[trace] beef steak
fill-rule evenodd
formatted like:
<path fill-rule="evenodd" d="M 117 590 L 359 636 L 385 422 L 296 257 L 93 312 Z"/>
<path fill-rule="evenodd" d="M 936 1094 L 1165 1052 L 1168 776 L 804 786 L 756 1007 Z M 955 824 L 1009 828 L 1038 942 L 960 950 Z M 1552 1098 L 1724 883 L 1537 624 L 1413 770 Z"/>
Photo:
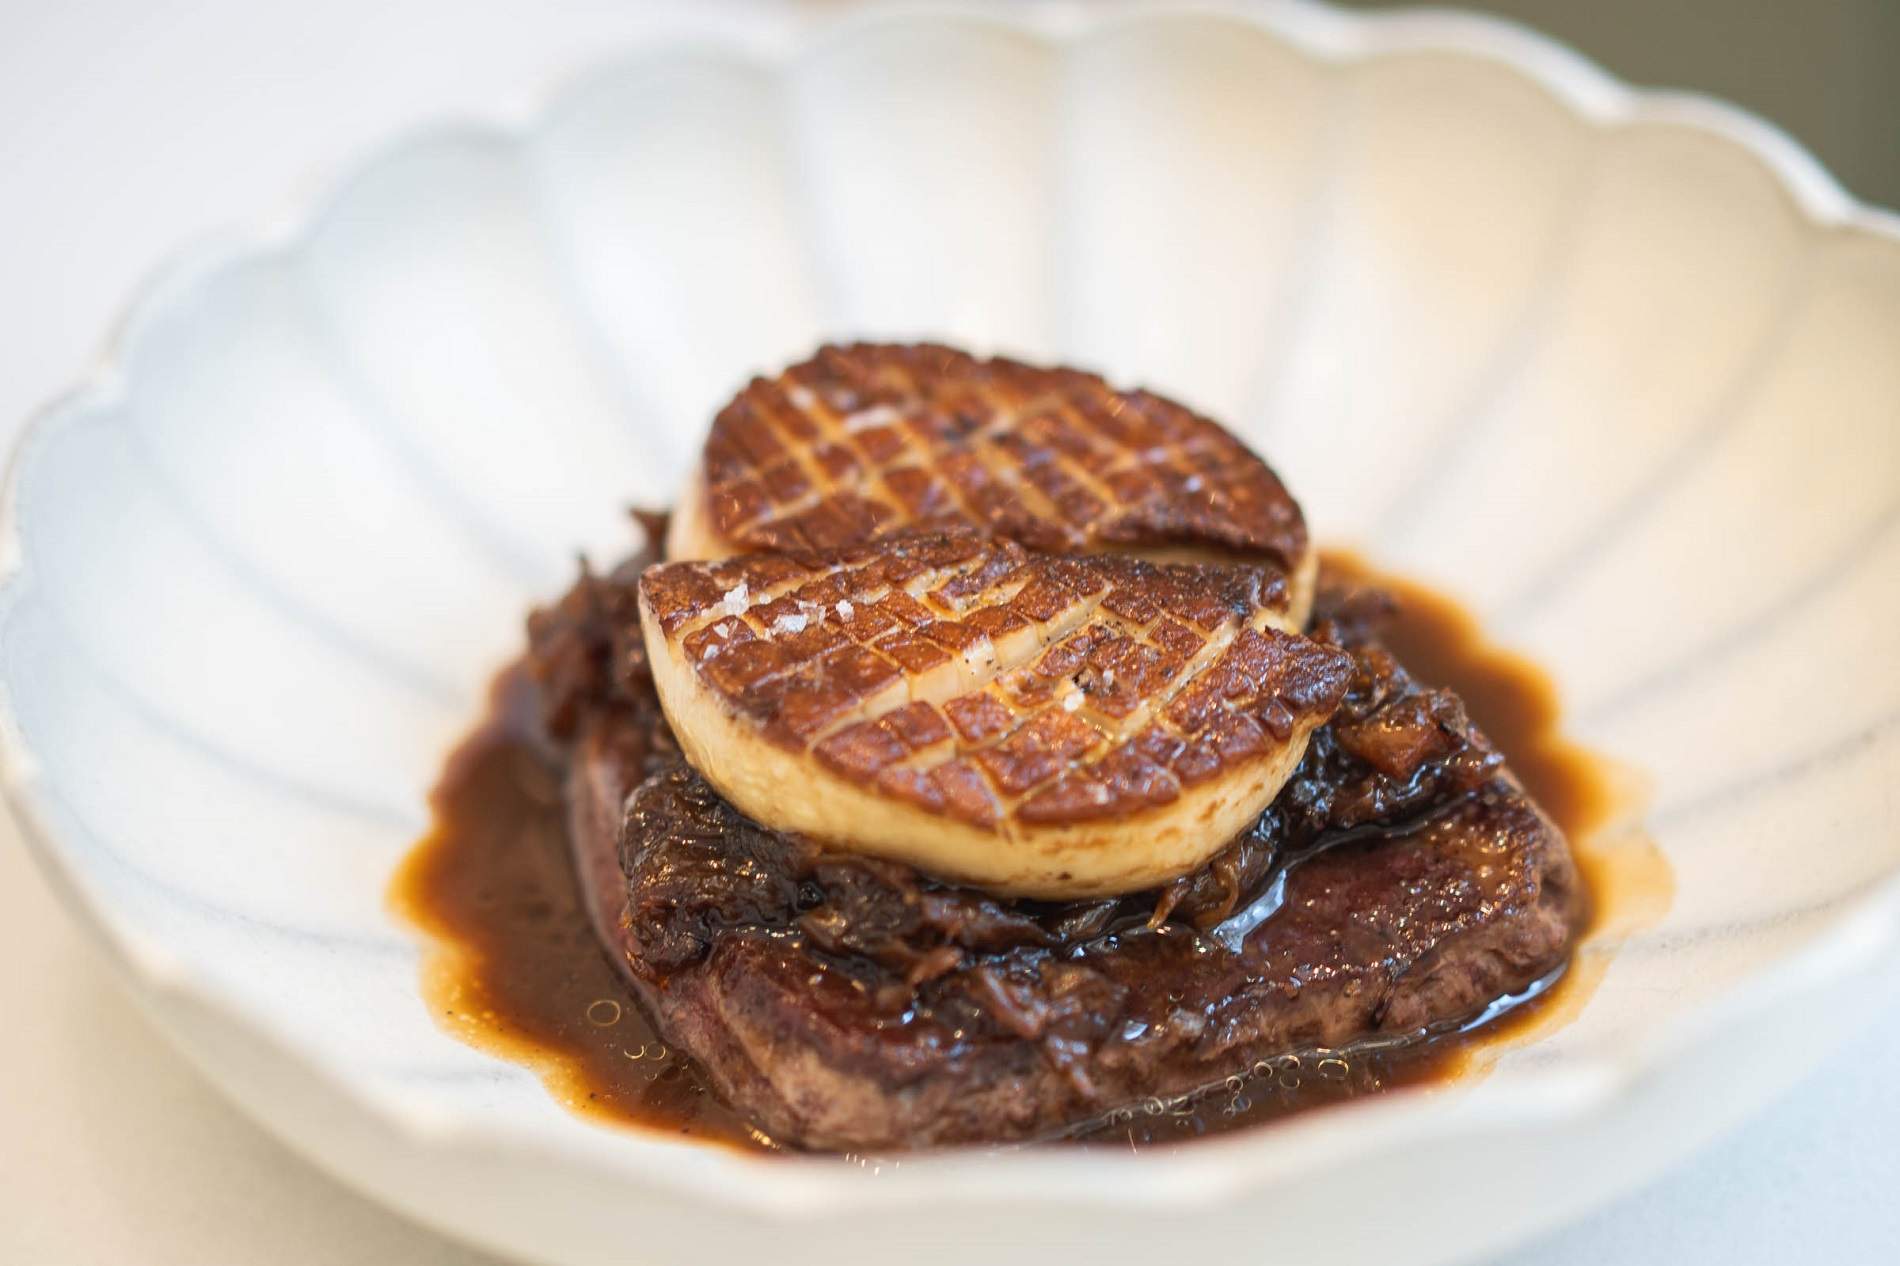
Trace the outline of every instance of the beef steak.
<path fill-rule="evenodd" d="M 1334 719 L 1316 731 L 1294 776 L 1258 821 L 1200 870 L 1160 888 L 1123 897 L 1061 903 L 1003 899 L 936 881 L 900 863 L 829 852 L 819 842 L 767 829 L 736 812 L 677 754 L 645 669 L 635 596 L 639 558 L 607 576 L 586 576 L 563 600 L 531 620 L 531 657 L 549 732 L 569 756 L 568 799 L 578 865 L 604 939 L 666 1040 L 694 1056 L 720 1094 L 780 1142 L 808 1148 L 870 1150 L 1058 1136 L 1141 1099 L 1187 1095 L 1282 1053 L 1452 1027 L 1563 965 L 1584 914 L 1585 895 L 1564 838 L 1518 785 L 1452 694 L 1416 683 L 1377 641 L 1387 604 L 1378 592 L 1323 585 L 1311 634 L 1353 656 L 1353 683 Z"/>

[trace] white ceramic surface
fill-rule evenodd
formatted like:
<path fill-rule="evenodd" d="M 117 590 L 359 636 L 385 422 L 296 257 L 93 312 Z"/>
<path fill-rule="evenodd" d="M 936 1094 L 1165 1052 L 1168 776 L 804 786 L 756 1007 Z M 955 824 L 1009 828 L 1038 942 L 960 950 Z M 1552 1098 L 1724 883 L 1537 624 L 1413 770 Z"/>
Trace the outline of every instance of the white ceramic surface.
<path fill-rule="evenodd" d="M 1900 932 L 1900 667 L 1891 661 L 1900 585 L 1900 234 L 1892 217 L 1859 209 L 1777 133 L 1707 101 L 1631 93 L 1552 45 L 1498 24 L 1438 14 L 1366 20 L 1275 4 L 1217 15 L 1038 8 L 1018 18 L 886 14 L 795 39 L 764 32 L 642 50 L 510 121 L 431 132 L 369 162 L 298 223 L 200 249 L 144 295 L 101 371 L 35 425 L 13 470 L 0 629 L 8 794 L 46 864 L 172 1035 L 236 1099 L 345 1180 L 444 1228 L 545 1261 L 804 1260 L 1010 1260 L 1082 1243 L 1108 1262 L 1214 1250 L 1265 1260 L 1442 1260 L 1506 1241 L 1634 1184 L 1744 1113 L 1847 1032 Z M 1301 495 L 1321 531 L 1466 594 L 1496 632 L 1557 671 L 1578 733 L 1655 776 L 1653 825 L 1681 889 L 1667 920 L 1621 953 L 1581 1019 L 1462 1094 L 1398 1098 L 1159 1158 L 1067 1153 L 939 1156 L 868 1172 L 827 1161 L 762 1161 L 589 1127 L 558 1109 L 529 1074 L 475 1054 L 434 1028 L 415 994 L 416 950 L 381 905 L 389 870 L 425 824 L 422 797 L 532 600 L 559 590 L 577 547 L 608 556 L 624 546 L 623 503 L 663 498 L 713 404 L 745 373 L 846 334 L 929 335 L 1099 366 L 1213 409 L 1258 442 Z"/>

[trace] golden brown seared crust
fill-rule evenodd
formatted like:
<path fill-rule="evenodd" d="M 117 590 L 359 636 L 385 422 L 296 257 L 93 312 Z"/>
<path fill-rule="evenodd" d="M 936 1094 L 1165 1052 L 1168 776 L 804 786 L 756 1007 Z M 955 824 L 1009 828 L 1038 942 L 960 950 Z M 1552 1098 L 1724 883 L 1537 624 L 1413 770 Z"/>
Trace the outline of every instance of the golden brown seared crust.
<path fill-rule="evenodd" d="M 668 563 L 647 570 L 641 584 L 649 657 L 670 718 L 690 757 L 715 784 L 761 820 L 1011 891 L 1063 896 L 1156 882 L 1193 867 L 1265 807 L 1298 759 L 1308 733 L 1334 711 L 1352 675 L 1346 653 L 1285 630 L 1286 580 L 1273 571 L 1247 565 L 1159 564 L 1116 555 L 1035 554 L 1008 540 L 961 532 L 888 538 L 838 551 L 743 556 L 712 563 Z M 1043 845 L 1034 862 L 996 850 L 977 861 L 931 843 L 932 826 L 954 824 L 964 832 Z M 1154 811 L 1153 829 L 1142 847 L 1117 860 L 1107 823 Z M 819 816 L 827 777 L 861 796 L 831 818 Z M 815 781 L 812 797 L 789 795 L 802 767 Z"/>
<path fill-rule="evenodd" d="M 1150 391 L 1115 391 L 1094 373 L 1029 366 L 1006 358 L 980 359 L 940 345 L 827 345 L 773 379 L 755 379 L 714 418 L 698 484 L 676 520 L 669 557 L 709 557 L 748 551 L 839 547 L 899 528 L 973 525 L 1046 551 L 1189 549 L 1240 554 L 1296 575 L 1310 565 L 1308 535 L 1298 506 L 1269 466 L 1218 425 Z"/>

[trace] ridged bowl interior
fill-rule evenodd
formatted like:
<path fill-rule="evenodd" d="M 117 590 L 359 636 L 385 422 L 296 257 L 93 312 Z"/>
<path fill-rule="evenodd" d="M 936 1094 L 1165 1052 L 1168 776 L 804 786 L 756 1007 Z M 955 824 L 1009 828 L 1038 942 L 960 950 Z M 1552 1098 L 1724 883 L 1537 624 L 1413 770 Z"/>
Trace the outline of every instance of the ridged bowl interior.
<path fill-rule="evenodd" d="M 419 1215 L 548 1261 L 620 1260 L 607 1228 L 638 1211 L 656 1260 L 721 1216 L 734 1254 L 795 1220 L 801 1255 L 853 1261 L 871 1227 L 920 1203 L 985 1211 L 915 1258 L 1098 1232 L 1111 1261 L 1166 1244 L 1371 1253 L 1404 1242 L 1415 1262 L 1506 1239 L 1632 1182 L 1725 1124 L 1836 1038 L 1900 927 L 1900 236 L 1765 125 L 1703 100 L 1632 93 L 1554 46 L 1506 26 L 1440 14 L 1366 21 L 1299 4 L 1220 12 L 1038 9 L 1014 18 L 933 11 L 644 49 L 574 83 L 524 120 L 432 130 L 365 163 L 297 226 L 201 248 L 143 296 L 102 370 L 34 425 L 14 466 L 0 637 L 10 795 L 51 869 L 171 1032 L 237 1097 L 326 1165 Z M 1574 735 L 1648 775 L 1648 828 L 1676 871 L 1677 897 L 1662 922 L 1623 947 L 1582 1016 L 1464 1092 L 1369 1105 L 1163 1157 L 1041 1152 L 910 1161 L 875 1174 L 835 1163 L 763 1161 L 600 1129 L 560 1110 L 529 1071 L 474 1052 L 437 1028 L 418 1000 L 418 947 L 384 908 L 390 872 L 428 825 L 425 796 L 533 604 L 632 542 L 623 507 L 666 501 L 715 405 L 750 374 L 847 336 L 927 337 L 1089 367 L 1175 395 L 1229 422 L 1279 467 L 1321 534 L 1463 596 L 1495 636 L 1554 672 Z M 1420 1159 L 1487 1170 L 1488 1205 L 1540 1165 L 1573 1185 L 1472 1232 L 1441 1209 Z M 1344 1175 L 1391 1203 L 1396 1229 L 1349 1217 Z"/>

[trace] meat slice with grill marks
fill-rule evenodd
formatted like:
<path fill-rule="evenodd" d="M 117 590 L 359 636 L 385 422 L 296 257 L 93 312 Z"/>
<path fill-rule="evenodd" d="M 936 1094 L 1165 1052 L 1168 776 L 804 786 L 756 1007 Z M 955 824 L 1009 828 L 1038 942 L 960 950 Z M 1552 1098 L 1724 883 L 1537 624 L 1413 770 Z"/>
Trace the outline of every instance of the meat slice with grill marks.
<path fill-rule="evenodd" d="M 651 567 L 641 579 L 641 614 L 650 668 L 673 730 L 690 762 L 741 811 L 762 822 L 1009 895 L 1063 899 L 1124 892 L 1163 882 L 1198 866 L 1263 811 L 1301 758 L 1309 733 L 1335 710 L 1353 673 L 1349 655 L 1291 631 L 1287 578 L 1272 570 L 1240 564 L 1162 564 L 1116 555 L 1054 555 L 1028 551 L 1012 540 L 964 531 L 894 536 L 833 551 L 796 551 Z"/>
<path fill-rule="evenodd" d="M 666 549 L 671 559 L 706 559 L 757 551 L 837 548 L 901 529 L 973 526 L 1049 552 L 1113 551 L 1165 558 L 1240 558 L 1273 568 L 1288 579 L 1295 624 L 1306 618 L 1316 561 L 1299 507 L 1268 465 L 1221 426 L 1147 390 L 1116 391 L 1095 374 L 978 357 L 937 345 L 827 346 L 772 379 L 755 379 L 716 415 L 699 467 L 675 511 Z"/>

